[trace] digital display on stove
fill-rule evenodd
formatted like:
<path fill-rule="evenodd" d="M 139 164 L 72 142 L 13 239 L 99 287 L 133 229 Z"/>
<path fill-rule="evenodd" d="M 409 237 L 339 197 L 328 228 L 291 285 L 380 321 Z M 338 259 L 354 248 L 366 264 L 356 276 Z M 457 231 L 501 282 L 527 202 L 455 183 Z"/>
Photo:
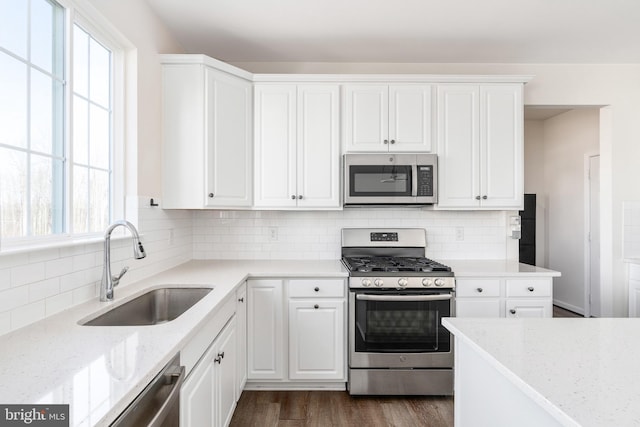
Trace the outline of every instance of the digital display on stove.
<path fill-rule="evenodd" d="M 387 232 L 389 233 L 381 232 L 374 232 L 370 233 L 370 240 L 373 241 L 379 241 L 383 242 L 388 241 L 397 242 L 398 240 L 398 233 L 396 232 Z"/>

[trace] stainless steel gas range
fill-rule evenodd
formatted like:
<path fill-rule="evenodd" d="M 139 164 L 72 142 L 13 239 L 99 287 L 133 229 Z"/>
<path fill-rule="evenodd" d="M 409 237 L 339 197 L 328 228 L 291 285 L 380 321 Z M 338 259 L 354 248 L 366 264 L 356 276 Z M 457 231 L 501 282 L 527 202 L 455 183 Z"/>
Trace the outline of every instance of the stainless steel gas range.
<path fill-rule="evenodd" d="M 453 341 L 451 335 L 441 324 L 441 318 L 454 316 L 455 282 L 454 275 L 450 268 L 425 257 L 426 233 L 424 229 L 371 229 L 342 229 L 342 261 L 349 272 L 349 393 L 355 395 L 453 395 Z"/>

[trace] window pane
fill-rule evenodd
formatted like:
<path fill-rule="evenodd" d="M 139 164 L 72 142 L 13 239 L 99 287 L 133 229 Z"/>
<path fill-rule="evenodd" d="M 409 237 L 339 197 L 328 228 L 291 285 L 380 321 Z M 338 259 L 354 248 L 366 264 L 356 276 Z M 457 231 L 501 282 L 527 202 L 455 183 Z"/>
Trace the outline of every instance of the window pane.
<path fill-rule="evenodd" d="M 10 145 L 26 148 L 27 134 L 27 67 L 23 64 L 7 55 L 0 52 L 0 93 L 0 143 Z"/>
<path fill-rule="evenodd" d="M 31 0 L 31 62 L 49 72 L 52 72 L 53 56 L 53 5 L 45 0 Z"/>
<path fill-rule="evenodd" d="M 32 68 L 31 79 L 31 149 L 37 151 L 49 154 L 53 153 L 53 120 L 54 116 L 53 111 L 53 91 L 54 83 L 50 77 Z"/>
<path fill-rule="evenodd" d="M 108 169 L 110 162 L 110 152 L 109 148 L 110 138 L 110 121 L 109 112 L 101 108 L 94 105 L 90 105 L 90 120 L 89 124 L 90 132 L 90 146 L 89 150 L 90 156 L 90 165 L 96 167 Z"/>
<path fill-rule="evenodd" d="M 21 237 L 26 235 L 26 225 L 25 220 L 27 213 L 27 154 L 10 149 L 4 148 L 0 148 L 0 234 L 4 237 Z"/>
<path fill-rule="evenodd" d="M 60 190 L 62 186 L 62 169 L 60 160 L 55 163 L 51 158 L 43 156 L 31 155 L 31 234 L 36 236 L 60 233 L 62 226 L 62 193 Z"/>
<path fill-rule="evenodd" d="M 109 173 L 105 171 L 93 170 L 90 171 L 90 205 L 89 209 L 90 213 L 90 232 L 99 232 L 104 230 L 109 224 Z"/>
<path fill-rule="evenodd" d="M 74 163 L 88 165 L 88 147 L 89 143 L 88 126 L 89 119 L 88 102 L 78 96 L 74 96 L 73 113 L 73 159 Z"/>
<path fill-rule="evenodd" d="M 88 230 L 88 220 L 89 200 L 88 193 L 89 189 L 88 182 L 88 169 L 85 167 L 81 167 L 75 166 L 73 169 L 73 216 L 72 220 L 74 233 L 86 233 Z"/>
<path fill-rule="evenodd" d="M 28 5 L 28 1 L 24 0 L 0 0 L 0 46 L 23 58 L 26 58 L 27 52 L 27 25 L 28 19 L 27 15 Z"/>
<path fill-rule="evenodd" d="M 73 48 L 73 88 L 74 92 L 88 98 L 89 70 L 89 35 L 76 25 L 74 25 Z"/>
<path fill-rule="evenodd" d="M 108 109 L 110 105 L 110 51 L 106 49 L 93 38 L 90 41 L 90 100 Z"/>

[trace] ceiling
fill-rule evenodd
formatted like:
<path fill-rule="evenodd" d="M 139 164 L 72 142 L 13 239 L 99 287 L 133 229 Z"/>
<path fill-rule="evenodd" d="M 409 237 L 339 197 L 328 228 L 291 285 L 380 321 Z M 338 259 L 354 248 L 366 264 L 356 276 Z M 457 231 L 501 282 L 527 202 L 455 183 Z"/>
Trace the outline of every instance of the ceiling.
<path fill-rule="evenodd" d="M 640 63 L 640 1 L 632 0 L 326 0 L 146 0 L 188 53 L 201 53 L 229 62 L 415 62 L 438 63 Z"/>

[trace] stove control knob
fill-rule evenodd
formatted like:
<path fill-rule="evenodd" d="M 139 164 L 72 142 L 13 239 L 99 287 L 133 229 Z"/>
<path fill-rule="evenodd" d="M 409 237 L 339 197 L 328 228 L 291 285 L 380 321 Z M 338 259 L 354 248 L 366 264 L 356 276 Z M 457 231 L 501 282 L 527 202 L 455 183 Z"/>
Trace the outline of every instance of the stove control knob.
<path fill-rule="evenodd" d="M 422 280 L 422 285 L 426 287 L 434 285 L 433 284 L 431 279 L 426 279 L 426 278 Z"/>
<path fill-rule="evenodd" d="M 438 279 L 440 278 L 436 279 L 435 280 L 434 282 L 436 286 L 440 287 L 444 286 L 445 283 L 443 279 Z"/>
<path fill-rule="evenodd" d="M 370 279 L 364 278 L 366 279 L 362 279 L 361 283 L 364 287 L 368 287 L 371 286 L 371 282 L 372 283 Z"/>
<path fill-rule="evenodd" d="M 382 287 L 384 283 L 382 279 L 375 279 L 374 281 L 374 285 L 377 287 Z"/>
<path fill-rule="evenodd" d="M 406 287 L 408 284 L 408 280 L 405 278 L 400 278 L 398 281 L 398 285 L 401 287 Z"/>

